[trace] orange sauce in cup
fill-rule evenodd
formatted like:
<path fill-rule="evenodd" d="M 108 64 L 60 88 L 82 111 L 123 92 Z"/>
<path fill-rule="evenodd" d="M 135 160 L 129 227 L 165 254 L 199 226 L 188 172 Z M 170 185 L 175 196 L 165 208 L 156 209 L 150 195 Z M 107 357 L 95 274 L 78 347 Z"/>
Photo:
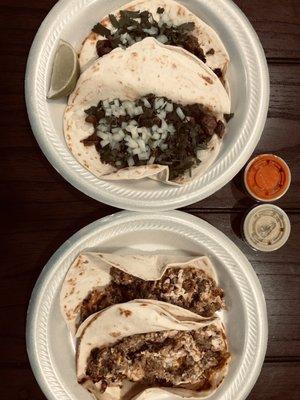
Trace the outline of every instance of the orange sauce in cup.
<path fill-rule="evenodd" d="M 248 165 L 245 170 L 244 177 L 244 181 L 247 191 L 256 199 L 262 201 L 271 201 L 276 200 L 283 196 L 289 188 L 291 180 L 291 174 L 288 166 L 283 159 L 272 154 L 262 154 L 253 159 Z"/>

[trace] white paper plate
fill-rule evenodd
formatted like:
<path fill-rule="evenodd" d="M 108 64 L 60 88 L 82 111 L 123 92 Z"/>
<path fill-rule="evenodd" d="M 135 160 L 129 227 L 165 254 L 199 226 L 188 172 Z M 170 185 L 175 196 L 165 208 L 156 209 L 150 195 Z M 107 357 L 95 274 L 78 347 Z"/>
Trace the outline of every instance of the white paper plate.
<path fill-rule="evenodd" d="M 229 122 L 229 132 L 225 137 L 218 159 L 202 177 L 188 185 L 181 187 L 173 187 L 146 179 L 139 181 L 117 181 L 111 182 L 99 180 L 76 161 L 70 153 L 65 143 L 62 128 L 62 118 L 66 100 L 47 101 L 46 97 L 52 68 L 53 59 L 59 39 L 62 38 L 71 43 L 76 49 L 80 49 L 81 43 L 97 20 L 129 1 L 123 0 L 60 0 L 48 15 L 39 29 L 31 49 L 26 72 L 26 100 L 29 117 L 34 134 L 42 150 L 50 162 L 63 177 L 84 193 L 97 200 L 120 208 L 139 211 L 166 210 L 182 207 L 205 198 L 219 189 L 232 179 L 248 160 L 260 138 L 266 120 L 269 98 L 269 82 L 268 71 L 264 53 L 257 36 L 249 22 L 237 6 L 231 0 L 185 0 L 181 2 L 215 29 L 223 40 L 231 58 L 231 66 L 229 72 L 229 80 L 232 96 L 232 110 L 236 116 Z"/>
<path fill-rule="evenodd" d="M 27 323 L 27 348 L 32 368 L 38 382 L 49 400 L 91 400 L 90 395 L 76 382 L 75 367 L 74 346 L 59 309 L 59 294 L 64 277 L 71 263 L 78 253 L 84 249 L 91 248 L 109 252 L 130 252 L 134 251 L 153 252 L 170 252 L 189 256 L 205 255 L 210 256 L 216 268 L 221 287 L 224 289 L 228 311 L 220 313 L 226 327 L 232 359 L 229 373 L 222 385 L 209 400 L 242 400 L 246 398 L 259 375 L 265 354 L 267 341 L 267 323 L 266 308 L 262 290 L 256 275 L 248 261 L 238 248 L 222 233 L 203 220 L 179 211 L 173 211 L 160 214 L 122 212 L 99 220 L 89 225 L 70 238 L 51 258 L 40 275 L 33 292 L 29 307 Z"/>

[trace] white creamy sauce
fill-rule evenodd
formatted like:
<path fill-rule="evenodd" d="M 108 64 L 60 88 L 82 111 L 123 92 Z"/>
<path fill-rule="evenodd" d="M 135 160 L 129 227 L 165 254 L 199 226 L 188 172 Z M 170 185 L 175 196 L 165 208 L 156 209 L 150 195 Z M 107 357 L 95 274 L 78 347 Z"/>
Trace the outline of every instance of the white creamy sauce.
<path fill-rule="evenodd" d="M 249 212 L 244 222 L 244 236 L 248 243 L 255 249 L 263 251 L 272 251 L 281 247 L 288 239 L 290 231 L 290 224 L 289 219 L 285 212 L 278 207 L 271 204 L 267 204 L 256 207 Z"/>

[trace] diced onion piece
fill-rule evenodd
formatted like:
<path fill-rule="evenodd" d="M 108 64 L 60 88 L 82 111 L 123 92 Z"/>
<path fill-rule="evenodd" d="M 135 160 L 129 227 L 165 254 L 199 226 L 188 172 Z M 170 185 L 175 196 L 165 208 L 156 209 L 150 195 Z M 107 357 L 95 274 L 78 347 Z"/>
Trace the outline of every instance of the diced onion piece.
<path fill-rule="evenodd" d="M 164 103 L 164 99 L 162 98 L 156 98 L 155 101 L 154 106 L 155 104 L 155 108 L 156 110 L 162 107 Z"/>
<path fill-rule="evenodd" d="M 100 143 L 102 147 L 104 147 L 108 145 L 109 143 L 110 145 L 110 141 L 108 140 L 102 140 Z"/>
<path fill-rule="evenodd" d="M 149 29 L 143 29 L 144 32 L 150 35 L 157 35 L 158 31 L 159 30 L 155 27 L 153 26 Z"/>
<path fill-rule="evenodd" d="M 180 107 L 177 107 L 176 112 L 178 116 L 181 120 L 184 120 L 185 119 L 185 115 Z"/>
<path fill-rule="evenodd" d="M 143 104 L 144 102 L 145 107 L 150 108 L 151 108 L 151 104 L 150 103 L 146 98 L 142 98 Z"/>
<path fill-rule="evenodd" d="M 145 152 L 138 154 L 139 161 L 140 160 L 148 160 L 149 157 L 147 153 Z"/>
<path fill-rule="evenodd" d="M 157 35 L 156 39 L 163 44 L 167 43 L 168 41 L 168 39 L 166 35 L 163 34 L 158 36 Z"/>
<path fill-rule="evenodd" d="M 146 147 L 145 143 L 142 139 L 138 139 L 137 142 L 141 150 L 141 151 L 145 152 L 146 151 Z"/>
<path fill-rule="evenodd" d="M 104 140 L 108 140 L 109 138 L 108 134 L 104 132 L 101 132 L 97 133 L 97 135 L 98 136 L 102 139 Z"/>
<path fill-rule="evenodd" d="M 131 129 L 131 134 L 133 139 L 137 139 L 139 136 L 137 130 L 137 129 L 134 125 Z"/>
<path fill-rule="evenodd" d="M 171 103 L 167 103 L 165 107 L 166 112 L 172 112 L 174 107 L 173 108 L 173 104 Z"/>
<path fill-rule="evenodd" d="M 207 156 L 207 151 L 202 149 L 203 150 L 198 150 L 197 153 L 197 159 L 201 161 L 201 160 L 205 159 L 206 154 Z"/>
<path fill-rule="evenodd" d="M 166 117 L 166 111 L 163 110 L 161 111 L 160 112 L 157 116 L 162 120 L 164 120 Z"/>
<path fill-rule="evenodd" d="M 140 106 L 137 107 L 136 106 L 134 111 L 135 115 L 141 115 L 143 112 L 143 108 Z"/>
<path fill-rule="evenodd" d="M 158 140 L 160 139 L 160 134 L 158 133 L 154 133 L 152 136 L 153 139 Z"/>
<path fill-rule="evenodd" d="M 108 126 L 103 124 L 102 124 L 98 125 L 97 131 L 98 130 L 102 132 L 107 132 L 108 128 Z"/>
<path fill-rule="evenodd" d="M 133 139 L 129 139 L 131 140 L 128 140 L 128 146 L 132 148 L 133 149 L 138 147 L 137 141 L 136 143 Z"/>
<path fill-rule="evenodd" d="M 135 165 L 134 159 L 131 157 L 130 156 L 127 160 L 128 166 L 130 167 Z"/>
<path fill-rule="evenodd" d="M 167 149 L 168 147 L 168 145 L 164 143 L 163 142 L 160 146 L 160 149 L 163 151 Z"/>
<path fill-rule="evenodd" d="M 129 34 L 127 40 L 130 46 L 134 44 L 135 42 L 135 41 Z"/>
<path fill-rule="evenodd" d="M 168 128 L 168 131 L 172 134 L 176 132 L 176 130 L 173 124 L 169 124 L 167 130 Z"/>
<path fill-rule="evenodd" d="M 151 156 L 147 164 L 151 165 L 152 164 L 154 163 L 155 159 L 155 157 L 153 156 Z"/>

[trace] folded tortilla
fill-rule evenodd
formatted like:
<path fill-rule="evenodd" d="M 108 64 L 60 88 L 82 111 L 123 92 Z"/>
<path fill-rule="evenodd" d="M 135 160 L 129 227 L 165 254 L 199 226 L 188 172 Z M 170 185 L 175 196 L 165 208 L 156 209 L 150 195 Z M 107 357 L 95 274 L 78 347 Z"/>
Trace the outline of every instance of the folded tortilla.
<path fill-rule="evenodd" d="M 189 312 L 178 307 L 170 305 L 161 306 L 160 302 L 146 302 L 139 300 L 113 306 L 95 314 L 83 323 L 78 332 L 78 342 L 76 358 L 77 362 L 77 379 L 97 400 L 114 400 L 136 398 L 141 399 L 156 398 L 167 394 L 181 398 L 205 398 L 212 394 L 223 380 L 227 373 L 230 357 L 224 328 L 219 319 L 203 320 L 196 316 L 193 320 L 189 319 Z"/>
<path fill-rule="evenodd" d="M 154 300 L 161 300 L 167 303 L 172 303 L 196 312 L 204 318 L 208 318 L 215 314 L 215 310 L 224 308 L 223 291 L 217 286 L 218 282 L 214 267 L 209 258 L 205 256 L 192 259 L 187 257 L 171 255 L 122 255 L 92 252 L 83 252 L 75 259 L 67 273 L 63 283 L 60 296 L 61 312 L 70 331 L 74 335 L 79 325 L 92 314 L 112 304 L 121 303 L 138 298 L 148 299 L 150 303 Z M 197 303 L 193 309 L 195 295 Z M 196 314 L 190 312 L 191 319 Z M 190 276 L 189 271 L 195 271 Z M 164 281 L 158 281 L 163 277 Z M 185 299 L 181 301 L 181 295 Z"/>
<path fill-rule="evenodd" d="M 67 145 L 74 156 L 80 163 L 97 177 L 106 180 L 118 180 L 139 179 L 147 177 L 171 184 L 184 184 L 203 175 L 216 158 L 219 152 L 222 140 L 214 133 L 206 149 L 201 151 L 200 164 L 173 180 L 169 181 L 169 166 L 158 164 L 128 167 L 119 170 L 110 164 L 101 162 L 99 153 L 94 146 L 85 146 L 82 141 L 94 133 L 94 127 L 85 121 L 86 116 L 85 110 L 98 104 L 99 100 L 134 100 L 152 93 L 158 97 L 165 97 L 182 105 L 193 104 L 201 104 L 220 119 L 226 114 L 230 114 L 230 99 L 220 80 L 206 64 L 182 48 L 163 45 L 152 38 L 147 38 L 135 44 L 125 50 L 118 48 L 94 62 L 80 77 L 74 92 L 70 95 L 64 116 L 64 132 Z"/>
<path fill-rule="evenodd" d="M 136 0 L 124 5 L 118 10 L 112 13 L 118 18 L 120 10 L 135 11 L 149 11 L 155 20 L 159 21 L 160 16 L 157 12 L 158 8 L 163 8 L 167 17 L 167 21 L 173 25 L 180 25 L 184 23 L 193 22 L 196 28 L 190 33 L 196 37 L 206 57 L 206 65 L 212 69 L 220 69 L 224 77 L 229 63 L 229 56 L 219 36 L 212 28 L 182 5 L 172 0 Z M 81 69 L 84 70 L 90 62 L 96 60 L 98 57 L 96 50 L 96 44 L 98 40 L 105 39 L 104 37 L 92 31 L 83 43 L 79 58 Z M 104 26 L 111 30 L 112 26 L 108 15 L 99 22 Z"/>

